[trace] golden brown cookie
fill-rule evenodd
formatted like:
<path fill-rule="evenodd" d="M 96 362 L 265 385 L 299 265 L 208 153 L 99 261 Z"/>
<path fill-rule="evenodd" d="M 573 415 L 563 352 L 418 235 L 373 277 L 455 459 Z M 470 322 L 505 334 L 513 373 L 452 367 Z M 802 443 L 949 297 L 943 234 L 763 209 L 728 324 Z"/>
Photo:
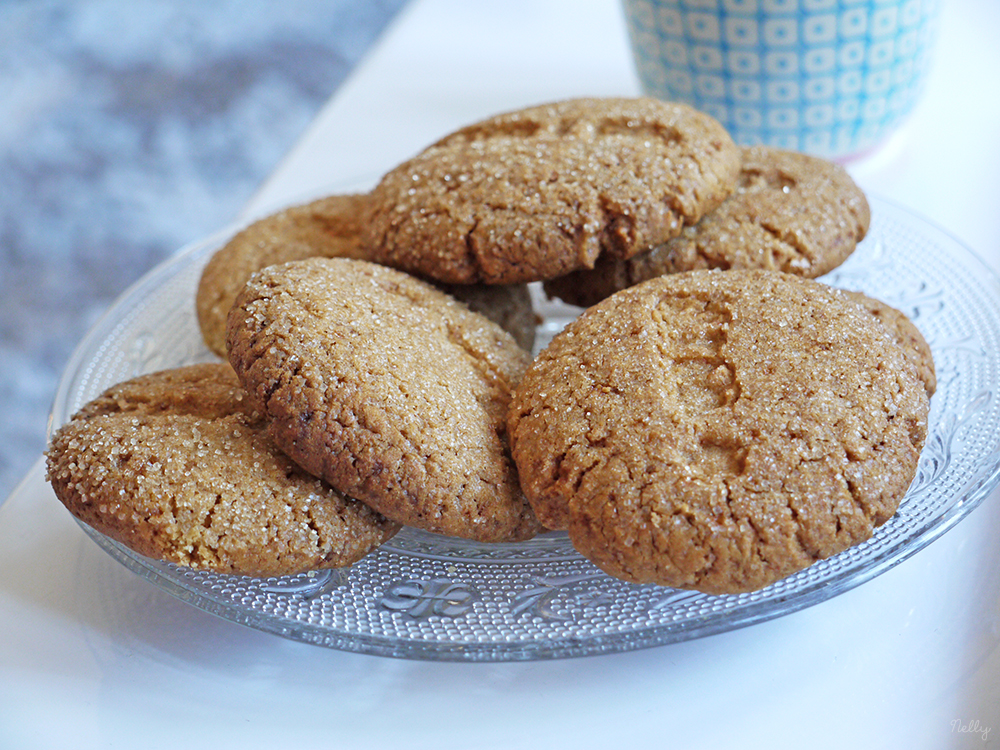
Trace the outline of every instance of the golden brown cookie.
<path fill-rule="evenodd" d="M 915 367 L 930 396 L 936 391 L 936 371 L 931 348 L 915 324 L 901 311 L 880 300 L 859 292 L 845 291 L 843 293 L 856 302 L 885 325 L 899 342 Z"/>
<path fill-rule="evenodd" d="M 272 419 L 271 432 L 277 444 L 305 469 L 398 522 L 434 532 L 483 541 L 513 541 L 533 536 L 540 528 L 519 488 L 507 442 L 505 420 L 511 392 L 531 356 L 497 325 L 428 284 L 397 270 L 363 261 L 342 259 L 309 259 L 264 269 L 249 281 L 229 316 L 228 345 L 232 364 L 256 407 Z"/>
<path fill-rule="evenodd" d="M 538 356 L 515 391 L 509 418 L 509 433 L 523 488 L 542 523 L 551 528 L 566 528 L 575 547 L 605 571 L 623 579 L 722 594 L 755 590 L 864 540 L 895 511 L 913 477 L 927 428 L 928 398 L 923 384 L 898 344 L 872 315 L 825 285 L 778 272 L 704 270 L 664 276 L 621 291 L 585 311 Z"/>
<path fill-rule="evenodd" d="M 590 268 L 602 254 L 623 259 L 661 244 L 719 204 L 733 188 L 739 171 L 740 152 L 719 122 L 684 105 L 646 98 L 572 99 L 502 114 L 457 130 L 386 174 L 372 193 L 372 219 L 363 232 L 373 260 L 446 283 L 519 283 L 555 277 L 579 268 Z"/>
<path fill-rule="evenodd" d="M 369 202 L 368 194 L 345 194 L 328 196 L 300 206 L 294 206 L 264 217 L 239 232 L 210 258 L 201 276 L 196 294 L 196 309 L 201 333 L 208 348 L 220 357 L 226 357 L 225 344 L 227 315 L 237 295 L 252 274 L 267 266 L 313 257 L 343 257 L 366 259 L 368 254 L 363 248 L 360 235 Z M 523 348 L 530 351 L 534 343 L 536 324 L 530 295 L 525 285 L 486 286 L 480 285 L 453 285 L 447 288 L 448 292 L 508 330 Z"/>
<path fill-rule="evenodd" d="M 55 433 L 47 454 L 48 479 L 58 497 L 74 516 L 103 534 L 144 555 L 197 569 L 255 576 L 274 576 L 349 565 L 394 535 L 399 527 L 357 501 L 348 499 L 318 479 L 305 473 L 277 449 L 266 433 L 267 422 L 250 406 L 230 366 L 215 362 L 145 375 L 113 387 L 85 406 Z"/>
<path fill-rule="evenodd" d="M 548 294 L 574 305 L 589 306 L 618 290 L 663 274 L 708 268 L 737 268 L 777 270 L 809 278 L 819 277 L 844 262 L 867 233 L 871 213 L 864 193 L 840 165 L 809 155 L 764 146 L 742 147 L 742 168 L 736 189 L 720 206 L 703 217 L 697 224 L 685 228 L 680 235 L 647 252 L 625 260 L 602 255 L 593 269 L 577 271 L 544 284 Z"/>

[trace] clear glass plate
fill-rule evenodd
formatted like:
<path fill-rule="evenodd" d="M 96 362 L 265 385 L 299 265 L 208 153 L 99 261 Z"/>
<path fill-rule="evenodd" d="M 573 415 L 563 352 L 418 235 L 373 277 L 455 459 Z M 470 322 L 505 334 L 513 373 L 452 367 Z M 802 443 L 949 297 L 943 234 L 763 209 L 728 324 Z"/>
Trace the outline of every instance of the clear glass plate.
<path fill-rule="evenodd" d="M 893 567 L 941 535 L 973 509 L 997 483 L 1000 472 L 1000 404 L 995 396 L 1000 362 L 1000 285 L 990 269 L 954 239 L 909 213 L 881 200 L 871 199 L 873 218 L 870 234 L 848 261 L 823 280 L 836 286 L 863 291 L 907 312 L 933 347 L 939 388 L 932 401 L 929 435 L 915 479 L 898 512 L 869 541 L 755 593 L 722 596 L 625 583 L 605 575 L 574 551 L 564 533 L 550 533 L 525 543 L 486 545 L 406 529 L 377 551 L 347 569 L 271 579 L 256 579 L 199 572 L 145 558 L 84 526 L 88 534 L 118 561 L 164 590 L 197 607 L 249 627 L 322 646 L 377 655 L 438 660 L 499 661 L 575 657 L 655 646 L 735 629 L 791 613 L 844 592 Z M 50 424 L 58 425 L 107 386 L 142 373 L 214 358 L 201 343 L 192 301 L 203 264 L 233 232 L 228 230 L 186 248 L 131 287 L 78 346 L 59 387 Z M 535 296 L 541 316 L 540 347 L 578 311 L 546 300 L 540 293 Z"/>

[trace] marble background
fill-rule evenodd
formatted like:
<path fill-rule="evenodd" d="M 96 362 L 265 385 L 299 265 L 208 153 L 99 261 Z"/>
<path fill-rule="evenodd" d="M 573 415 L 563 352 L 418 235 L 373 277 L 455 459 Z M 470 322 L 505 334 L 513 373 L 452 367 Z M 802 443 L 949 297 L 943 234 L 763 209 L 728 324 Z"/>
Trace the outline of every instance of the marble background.
<path fill-rule="evenodd" d="M 406 0 L 288 0 L 248 3 L 225 0 L 32 0 L 0 3 L 0 378 L 0 500 L 6 497 L 44 450 L 47 415 L 60 374 L 76 343 L 121 291 L 174 250 L 231 222 L 243 206 Z"/>

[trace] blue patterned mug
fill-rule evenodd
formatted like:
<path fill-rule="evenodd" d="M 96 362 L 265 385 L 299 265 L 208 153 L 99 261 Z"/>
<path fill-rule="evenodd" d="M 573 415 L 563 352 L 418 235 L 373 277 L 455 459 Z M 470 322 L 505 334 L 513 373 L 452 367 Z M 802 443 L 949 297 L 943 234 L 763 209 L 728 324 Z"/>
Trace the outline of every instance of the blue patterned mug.
<path fill-rule="evenodd" d="M 638 74 L 645 93 L 664 99 L 686 102 L 716 117 L 740 144 L 767 144 L 833 158 L 846 158 L 879 146 L 913 108 L 927 73 L 929 54 L 935 33 L 938 0 L 622 0 Z"/>

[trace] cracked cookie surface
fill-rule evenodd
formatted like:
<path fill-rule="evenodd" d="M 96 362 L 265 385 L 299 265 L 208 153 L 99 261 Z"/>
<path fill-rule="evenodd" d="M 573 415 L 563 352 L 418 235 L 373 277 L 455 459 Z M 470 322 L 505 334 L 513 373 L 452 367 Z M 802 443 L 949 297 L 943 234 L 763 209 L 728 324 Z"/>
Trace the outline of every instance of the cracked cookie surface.
<path fill-rule="evenodd" d="M 509 433 L 523 488 L 544 526 L 567 529 L 575 547 L 608 573 L 627 580 L 726 594 L 758 589 L 864 540 L 895 511 L 913 477 L 927 430 L 928 393 L 898 343 L 872 315 L 828 286 L 774 271 L 702 271 L 664 276 L 621 291 L 585 311 L 541 352 L 516 389 L 509 416 Z"/>
<path fill-rule="evenodd" d="M 590 268 L 602 254 L 626 258 L 660 244 L 719 204 L 734 187 L 739 168 L 739 151 L 724 128 L 713 119 L 686 106 L 646 98 L 614 99 L 572 99 L 503 114 L 455 131 L 386 174 L 373 191 L 373 212 L 364 234 L 375 261 L 447 283 L 517 283 L 555 277 L 579 268 Z"/>
<path fill-rule="evenodd" d="M 490 542 L 531 538 L 540 527 L 520 489 L 509 452 L 505 420 L 511 392 L 531 358 L 503 329 L 430 285 L 399 271 L 360 260 L 312 259 L 268 268 L 250 279 L 229 316 L 228 341 L 231 362 L 254 404 L 272 420 L 270 431 L 278 445 L 306 469 L 400 523 L 438 533 Z"/>
<path fill-rule="evenodd" d="M 722 204 L 672 239 L 647 252 L 625 260 L 604 255 L 592 269 L 580 270 L 545 283 L 546 292 L 571 304 L 588 306 L 621 289 L 664 274 L 707 268 L 776 270 L 813 279 L 842 264 L 865 236 L 870 224 L 870 210 L 865 195 L 842 166 L 817 157 L 766 146 L 742 147 L 742 167 L 736 188 Z"/>
<path fill-rule="evenodd" d="M 266 432 L 267 421 L 249 405 L 232 369 L 224 362 L 179 368 L 143 376 L 112 387 L 85 406 L 55 433 L 48 452 L 48 478 L 57 496 L 76 518 L 143 555 L 202 570 L 267 577 L 349 565 L 393 536 L 400 527 L 300 469 L 276 448 Z"/>

